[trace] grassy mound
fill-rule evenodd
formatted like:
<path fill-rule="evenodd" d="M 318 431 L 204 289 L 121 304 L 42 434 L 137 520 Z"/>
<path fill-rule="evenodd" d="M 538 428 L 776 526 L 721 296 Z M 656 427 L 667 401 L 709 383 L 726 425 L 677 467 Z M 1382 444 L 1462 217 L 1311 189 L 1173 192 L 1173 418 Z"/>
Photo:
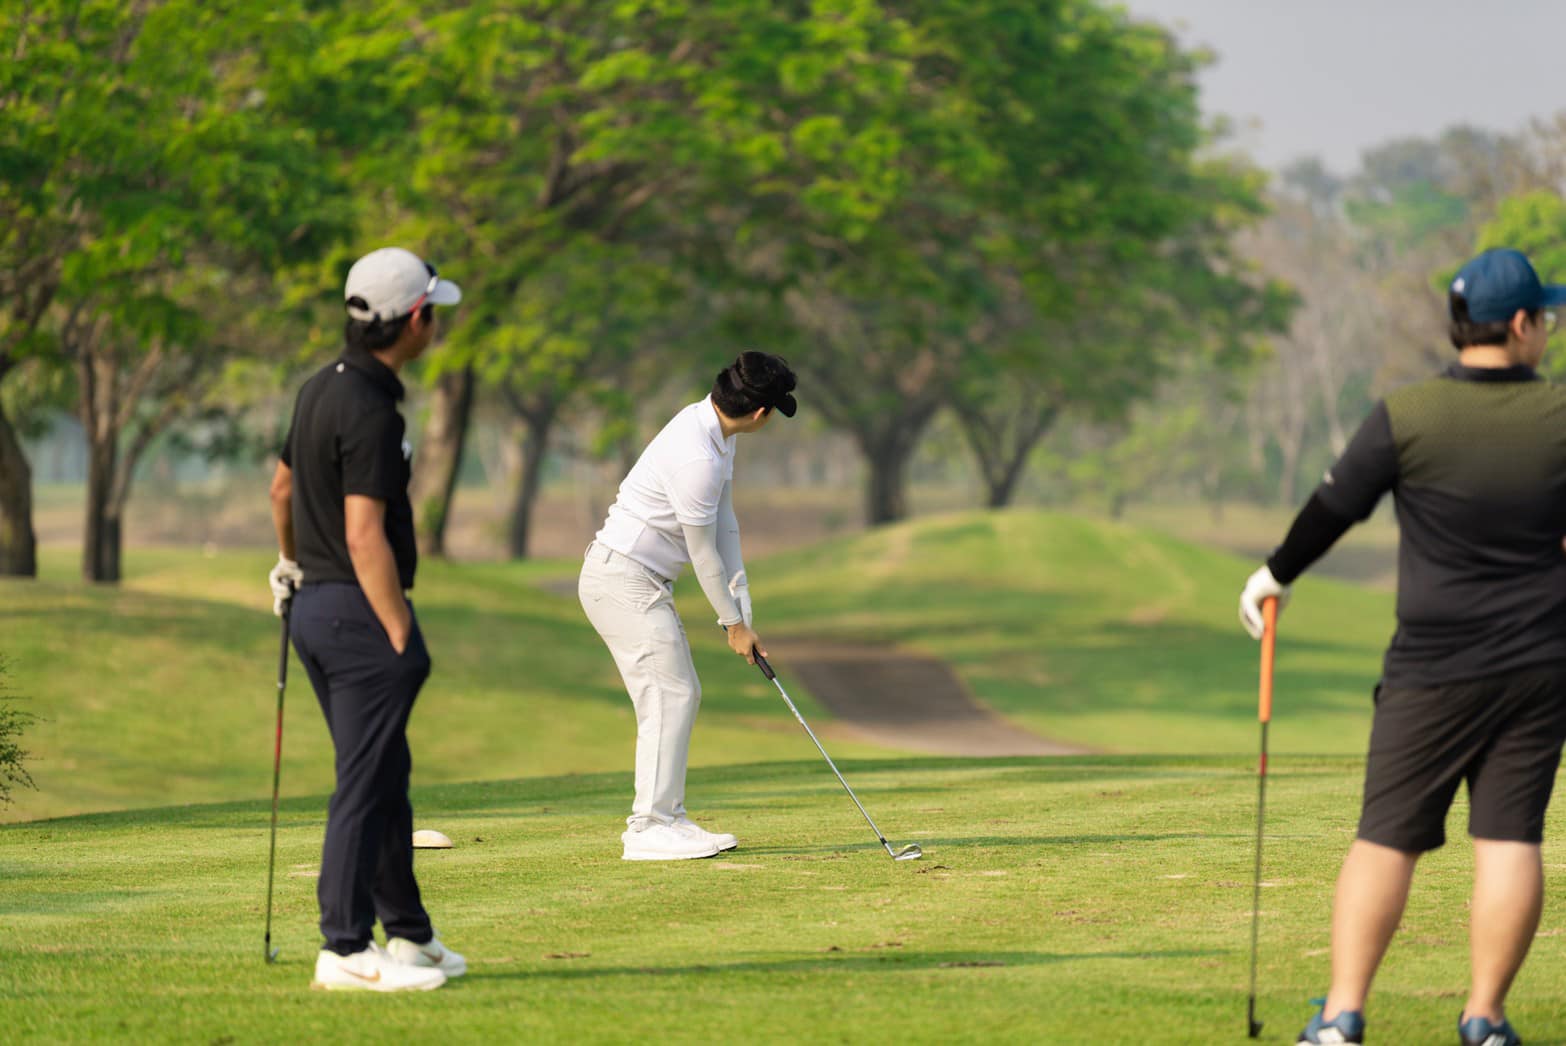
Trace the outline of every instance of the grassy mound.
<path fill-rule="evenodd" d="M 1250 563 L 1143 530 L 1061 514 L 1009 512 L 936 518 L 833 541 L 755 563 L 751 570 L 762 636 L 788 633 L 897 642 L 948 660 L 985 703 L 1041 734 L 1108 752 L 1245 753 L 1254 749 L 1255 647 L 1235 623 L 1235 597 Z M 38 792 L 22 792 L 1 817 L 12 820 L 118 808 L 249 798 L 268 793 L 278 637 L 264 582 L 270 556 L 138 549 L 119 588 L 83 586 L 64 552 L 46 556 L 44 578 L 35 582 L 0 581 L 0 650 L 12 660 L 14 687 L 43 718 L 27 735 Z M 419 783 L 629 769 L 635 722 L 612 663 L 571 595 L 540 582 L 570 582 L 575 564 L 424 564 L 415 598 L 436 666 L 410 726 Z M 1380 649 L 1390 628 L 1390 596 L 1307 578 L 1283 621 L 1275 744 L 1279 751 L 1361 754 Z M 760 675 L 728 653 L 694 582 L 687 575 L 679 590 L 705 692 L 693 746 L 693 766 L 800 758 L 803 739 Z M 329 742 L 303 672 L 295 664 L 289 689 L 283 778 L 285 795 L 316 794 L 330 789 Z M 834 755 L 892 754 L 837 737 Z M 796 683 L 807 717 L 830 723 Z"/>

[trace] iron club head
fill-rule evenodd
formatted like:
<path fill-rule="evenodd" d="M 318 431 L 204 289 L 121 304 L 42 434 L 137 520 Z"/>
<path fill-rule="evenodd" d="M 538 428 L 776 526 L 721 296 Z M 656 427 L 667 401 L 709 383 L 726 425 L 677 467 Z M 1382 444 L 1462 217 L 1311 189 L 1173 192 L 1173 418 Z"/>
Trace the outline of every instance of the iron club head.
<path fill-rule="evenodd" d="M 1258 1038 L 1263 1027 L 1263 1022 L 1257 1020 L 1255 1014 L 1255 999 L 1253 995 L 1248 1002 L 1248 1015 L 1249 1037 L 1253 1039 Z"/>
<path fill-rule="evenodd" d="M 272 948 L 266 950 L 266 962 L 269 964 L 275 963 L 277 958 L 280 953 L 280 948 Z"/>
<path fill-rule="evenodd" d="M 911 844 L 892 854 L 894 861 L 900 861 L 917 860 L 922 857 L 922 849 L 916 844 Z"/>

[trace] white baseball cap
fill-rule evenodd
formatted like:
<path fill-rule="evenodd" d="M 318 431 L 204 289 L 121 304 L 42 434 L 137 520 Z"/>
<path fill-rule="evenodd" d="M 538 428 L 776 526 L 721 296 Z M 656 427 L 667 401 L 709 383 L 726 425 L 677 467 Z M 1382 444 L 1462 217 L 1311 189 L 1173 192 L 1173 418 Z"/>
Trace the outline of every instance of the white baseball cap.
<path fill-rule="evenodd" d="M 454 305 L 461 301 L 461 290 L 455 283 L 438 277 L 435 268 L 410 251 L 399 247 L 386 247 L 370 252 L 354 263 L 348 274 L 345 287 L 346 310 L 354 319 L 366 322 L 397 319 L 410 313 L 423 304 Z"/>

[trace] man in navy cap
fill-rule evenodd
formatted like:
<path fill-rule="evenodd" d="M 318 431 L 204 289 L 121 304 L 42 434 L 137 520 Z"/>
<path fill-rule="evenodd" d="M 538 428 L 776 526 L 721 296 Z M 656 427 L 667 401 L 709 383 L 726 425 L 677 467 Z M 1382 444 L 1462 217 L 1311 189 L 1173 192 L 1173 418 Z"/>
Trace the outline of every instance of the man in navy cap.
<path fill-rule="evenodd" d="M 1332 979 L 1324 1005 L 1301 1034 L 1299 1043 L 1362 1043 L 1370 983 L 1401 919 L 1418 857 L 1444 844 L 1446 815 L 1460 783 L 1467 782 L 1476 863 L 1470 919 L 1472 986 L 1459 1020 L 1459 1039 L 1470 1046 L 1507 1046 L 1520 1041 L 1505 1018 L 1504 998 L 1529 949 L 1543 909 L 1542 830 L 1566 731 L 1566 393 L 1536 374 L 1566 288 L 1543 285 L 1526 257 L 1515 250 L 1489 250 L 1464 266 L 1449 287 L 1450 333 L 1459 360 L 1439 376 L 1397 390 L 1378 403 L 1295 520 L 1284 542 L 1248 580 L 1240 599 L 1240 618 L 1253 637 L 1260 637 L 1263 600 L 1287 601 L 1290 584 L 1354 523 L 1368 517 L 1383 494 L 1393 492 L 1400 529 L 1397 624 L 1377 687 L 1360 822 L 1338 880 L 1332 926 Z"/>

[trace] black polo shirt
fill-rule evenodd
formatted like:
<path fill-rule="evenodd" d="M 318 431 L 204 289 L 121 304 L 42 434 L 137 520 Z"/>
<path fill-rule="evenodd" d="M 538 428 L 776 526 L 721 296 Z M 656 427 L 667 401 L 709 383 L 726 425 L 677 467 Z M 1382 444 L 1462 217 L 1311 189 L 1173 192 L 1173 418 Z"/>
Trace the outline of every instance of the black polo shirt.
<path fill-rule="evenodd" d="M 288 436 L 280 456 L 293 474 L 292 512 L 296 553 L 306 584 L 333 581 L 357 582 L 347 545 L 344 502 L 347 495 L 361 495 L 385 502 L 385 527 L 403 589 L 413 588 L 417 557 L 413 516 L 408 493 L 412 451 L 405 439 L 405 422 L 397 408 L 405 389 L 395 373 L 369 353 L 351 350 L 310 378 L 299 392 Z"/>
<path fill-rule="evenodd" d="M 1367 518 L 1384 492 L 1392 491 L 1400 530 L 1396 631 L 1385 657 L 1384 682 L 1400 686 L 1431 686 L 1480 678 L 1547 662 L 1566 661 L 1566 496 L 1566 391 L 1541 379 L 1531 368 L 1481 369 L 1454 365 L 1440 376 L 1402 388 L 1378 403 L 1315 494 L 1337 516 L 1354 520 Z"/>

